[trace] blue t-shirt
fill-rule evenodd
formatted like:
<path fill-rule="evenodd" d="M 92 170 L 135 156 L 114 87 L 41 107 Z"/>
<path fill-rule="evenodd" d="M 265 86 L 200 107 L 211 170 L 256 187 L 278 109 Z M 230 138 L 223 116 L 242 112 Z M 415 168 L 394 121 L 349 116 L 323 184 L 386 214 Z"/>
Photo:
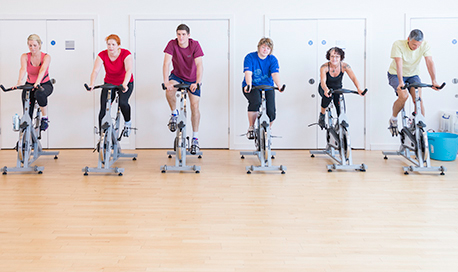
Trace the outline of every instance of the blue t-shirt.
<path fill-rule="evenodd" d="M 244 60 L 244 72 L 248 71 L 252 71 L 252 85 L 255 86 L 265 85 L 274 86 L 274 83 L 272 77 L 272 73 L 279 73 L 279 66 L 278 61 L 275 56 L 269 55 L 264 59 L 260 59 L 257 52 L 252 52 L 247 55 Z M 246 85 L 245 76 L 241 87 L 245 87 Z"/>

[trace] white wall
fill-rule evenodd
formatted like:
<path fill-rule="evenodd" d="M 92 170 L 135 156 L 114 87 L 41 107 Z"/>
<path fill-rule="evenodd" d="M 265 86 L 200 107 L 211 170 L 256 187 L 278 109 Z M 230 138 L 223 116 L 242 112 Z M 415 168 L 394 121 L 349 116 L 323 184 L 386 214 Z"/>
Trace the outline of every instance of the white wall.
<path fill-rule="evenodd" d="M 398 143 L 398 139 L 391 137 L 386 128 L 394 97 L 392 89 L 387 84 L 386 74 L 390 61 L 390 50 L 393 41 L 405 38 L 404 17 L 406 13 L 439 14 L 443 13 L 450 15 L 451 11 L 458 11 L 458 1 L 447 0 L 437 1 L 418 0 L 413 2 L 396 0 L 372 1 L 349 0 L 344 2 L 335 0 L 324 1 L 296 0 L 285 0 L 281 1 L 269 0 L 258 1 L 236 0 L 229 1 L 215 0 L 211 1 L 201 0 L 171 0 L 167 1 L 145 0 L 133 0 L 129 1 L 121 0 L 105 1 L 83 0 L 73 1 L 51 0 L 34 1 L 28 0 L 18 1 L 0 0 L 0 18 L 18 15 L 18 18 L 27 18 L 27 15 L 33 16 L 54 15 L 98 15 L 98 21 L 98 51 L 105 49 L 103 39 L 107 34 L 116 33 L 123 39 L 123 47 L 129 48 L 129 40 L 130 34 L 129 15 L 138 15 L 191 14 L 195 16 L 213 14 L 232 14 L 234 19 L 235 70 L 231 92 L 237 113 L 231 113 L 236 122 L 246 122 L 244 115 L 239 113 L 246 111 L 246 102 L 242 96 L 239 88 L 242 78 L 243 58 L 247 53 L 256 49 L 257 40 L 264 35 L 264 14 L 281 15 L 308 16 L 317 18 L 353 14 L 358 17 L 364 17 L 368 19 L 367 48 L 367 87 L 370 91 L 367 101 L 367 127 L 368 131 L 366 148 L 378 148 L 392 145 L 394 148 Z M 429 81 L 429 75 L 423 75 L 424 81 Z M 437 81 L 441 81 L 440 74 Z M 236 134 L 244 132 L 235 131 Z M 449 69 L 453 69 L 452 63 Z"/>

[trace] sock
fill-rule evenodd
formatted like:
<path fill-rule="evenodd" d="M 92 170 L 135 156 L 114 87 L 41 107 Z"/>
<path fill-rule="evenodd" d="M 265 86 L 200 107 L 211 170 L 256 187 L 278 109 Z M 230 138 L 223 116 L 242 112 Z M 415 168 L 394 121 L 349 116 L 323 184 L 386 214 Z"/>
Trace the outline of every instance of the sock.
<path fill-rule="evenodd" d="M 171 114 L 174 116 L 177 116 L 179 113 L 178 109 L 174 109 L 176 110 L 173 110 Z"/>
<path fill-rule="evenodd" d="M 392 116 L 391 119 L 391 120 L 396 121 L 397 121 L 397 117 Z"/>
<path fill-rule="evenodd" d="M 131 126 L 131 121 L 126 121 L 125 123 L 125 127 L 126 127 L 130 128 Z"/>
<path fill-rule="evenodd" d="M 48 117 L 46 116 L 42 116 L 42 119 L 48 119 Z"/>
<path fill-rule="evenodd" d="M 193 139 L 198 139 L 198 132 L 193 132 Z"/>

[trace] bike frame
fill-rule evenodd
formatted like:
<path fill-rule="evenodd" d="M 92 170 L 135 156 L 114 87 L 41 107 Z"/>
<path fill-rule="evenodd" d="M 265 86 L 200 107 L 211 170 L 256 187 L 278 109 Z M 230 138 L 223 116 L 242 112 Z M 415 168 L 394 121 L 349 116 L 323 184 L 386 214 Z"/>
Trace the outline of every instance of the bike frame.
<path fill-rule="evenodd" d="M 314 150 L 310 151 L 311 157 L 316 157 L 313 155 L 322 154 L 330 156 L 337 164 L 327 164 L 328 173 L 333 171 L 331 170 L 358 170 L 364 172 L 366 171 L 367 167 L 364 163 L 359 165 L 353 164 L 351 150 L 351 144 L 349 132 L 349 122 L 346 113 L 344 95 L 344 93 L 353 93 L 358 94 L 358 92 L 345 89 L 341 89 L 337 90 L 331 90 L 331 94 L 336 92 L 339 96 L 339 100 L 340 114 L 337 119 L 337 123 L 333 125 L 333 118 L 331 112 L 331 106 L 326 109 L 328 124 L 326 128 L 327 132 L 327 145 L 325 150 Z M 367 91 L 367 88 L 363 93 L 364 96 Z"/>
<path fill-rule="evenodd" d="M 256 119 L 255 132 L 255 145 L 257 145 L 257 151 L 241 151 L 240 154 L 243 160 L 245 155 L 253 155 L 257 157 L 261 165 L 257 166 L 252 165 L 246 167 L 247 174 L 251 174 L 251 172 L 256 171 L 276 171 L 280 170 L 281 174 L 285 174 L 287 168 L 283 165 L 277 166 L 272 166 L 272 160 L 276 154 L 276 152 L 271 151 L 271 137 L 272 139 L 270 124 L 270 120 L 267 114 L 266 108 L 266 104 L 265 91 L 274 91 L 279 88 L 271 86 L 262 85 L 253 87 L 251 91 L 260 91 L 262 100 L 261 106 L 258 113 L 258 118 Z M 285 87 L 283 85 L 282 90 L 283 91 Z"/>
<path fill-rule="evenodd" d="M 175 166 L 167 165 L 161 166 L 160 169 L 162 173 L 166 173 L 166 171 L 193 171 L 196 173 L 200 173 L 201 167 L 194 165 L 186 165 L 187 156 L 198 156 L 199 159 L 202 158 L 202 152 L 200 151 L 195 154 L 191 154 L 187 149 L 189 139 L 186 132 L 187 113 L 186 109 L 187 99 L 187 93 L 190 89 L 190 84 L 177 84 L 173 86 L 177 88 L 175 96 L 176 96 L 176 109 L 179 109 L 179 113 L 177 119 L 177 125 L 176 136 L 174 142 L 174 151 L 167 151 L 168 158 L 172 158 L 172 155 L 175 155 Z M 165 91 L 165 86 L 163 83 L 162 87 Z"/>
<path fill-rule="evenodd" d="M 414 165 L 403 167 L 404 174 L 408 176 L 409 172 L 434 172 L 439 171 L 441 175 L 445 175 L 446 168 L 443 166 L 435 167 L 431 166 L 427 133 L 424 129 L 426 125 L 425 119 L 421 112 L 421 106 L 419 92 L 418 88 L 425 87 L 432 87 L 432 85 L 421 83 L 415 83 L 411 84 L 405 84 L 404 89 L 415 88 L 415 116 L 410 128 L 407 123 L 408 118 L 403 107 L 401 111 L 402 123 L 403 128 L 399 134 L 401 134 L 401 144 L 398 151 L 387 151 L 381 152 L 385 155 L 384 159 L 388 159 L 387 155 L 398 155 L 404 157 Z M 408 148 L 407 144 L 403 143 L 403 139 L 406 140 L 409 136 L 407 135 L 408 131 L 413 132 L 415 137 L 415 142 L 413 143 L 415 146 L 414 151 Z M 422 140 L 424 145 L 424 153 L 422 150 L 421 146 Z M 439 89 L 441 89 L 445 86 L 444 82 Z"/>
<path fill-rule="evenodd" d="M 111 167 L 119 158 L 124 157 L 132 158 L 136 161 L 137 154 L 133 154 L 122 153 L 120 142 L 123 135 L 119 133 L 120 123 L 120 111 L 119 102 L 118 104 L 115 122 L 114 123 L 111 116 L 112 102 L 111 95 L 113 91 L 117 92 L 123 90 L 123 87 L 110 84 L 106 84 L 97 86 L 93 88 L 107 88 L 107 100 L 104 117 L 102 118 L 101 127 L 99 131 L 99 142 L 96 150 L 99 152 L 97 167 L 91 168 L 87 166 L 81 170 L 88 176 L 88 172 L 107 173 L 115 173 L 122 177 L 125 168 Z M 115 101 L 118 101 L 118 95 L 116 92 Z M 85 83 L 86 89 L 90 90 L 90 89 Z"/>
<path fill-rule="evenodd" d="M 6 166 L 1 169 L 2 173 L 5 175 L 9 172 L 36 172 L 39 174 L 43 174 L 44 167 L 40 166 L 32 165 L 40 156 L 45 155 L 54 156 L 54 159 L 57 159 L 58 152 L 43 151 L 43 149 L 40 141 L 40 126 L 38 125 L 34 126 L 33 121 L 29 114 L 29 110 L 32 105 L 30 105 L 30 92 L 34 89 L 33 85 L 28 84 L 19 86 L 15 89 L 6 89 L 0 84 L 0 88 L 5 92 L 21 89 L 26 91 L 25 102 L 23 106 L 23 114 L 20 120 L 19 139 L 16 147 L 17 153 L 17 160 L 16 167 L 11 167 L 9 168 Z M 36 115 L 36 122 L 40 122 L 40 111 L 37 106 Z M 41 91 L 40 86 L 34 91 Z M 36 102 L 33 107 L 37 104 Z"/>

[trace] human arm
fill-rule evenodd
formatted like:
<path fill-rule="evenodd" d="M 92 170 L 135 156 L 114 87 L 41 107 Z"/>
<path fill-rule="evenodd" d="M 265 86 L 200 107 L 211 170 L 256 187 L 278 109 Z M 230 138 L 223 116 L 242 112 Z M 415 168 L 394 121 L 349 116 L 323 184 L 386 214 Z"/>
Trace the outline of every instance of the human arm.
<path fill-rule="evenodd" d="M 38 74 L 37 79 L 34 85 L 35 88 L 39 85 L 44 77 L 46 72 L 49 67 L 51 59 L 50 55 L 48 54 L 47 53 L 44 57 L 43 62 L 41 66 Z"/>
<path fill-rule="evenodd" d="M 280 76 L 278 72 L 274 73 L 272 73 L 272 78 L 275 84 L 279 89 L 280 93 L 281 91 L 282 93 L 281 86 Z"/>
<path fill-rule="evenodd" d="M 249 93 L 251 91 L 252 83 L 252 71 L 247 70 L 247 71 L 244 72 L 245 76 L 245 80 L 246 86 L 244 87 L 244 91 L 245 93 Z"/>
<path fill-rule="evenodd" d="M 330 97 L 329 93 L 329 89 L 326 84 L 326 74 L 328 71 L 328 67 L 327 62 L 320 67 L 320 85 L 324 92 L 324 94 L 326 97 Z"/>
<path fill-rule="evenodd" d="M 195 92 L 196 89 L 198 84 L 201 84 L 203 72 L 203 62 L 202 57 L 197 57 L 196 59 L 195 57 L 196 71 L 196 83 L 192 84 L 191 84 L 190 88 L 191 92 Z"/>
<path fill-rule="evenodd" d="M 172 84 L 169 83 L 169 79 L 168 79 L 170 72 L 170 65 L 172 61 L 172 55 L 165 53 L 164 57 L 163 66 L 163 82 L 167 90 L 173 90 L 173 88 Z"/>
<path fill-rule="evenodd" d="M 441 86 L 437 84 L 436 78 L 436 74 L 434 60 L 433 62 L 432 56 L 426 56 L 425 59 L 426 64 L 428 72 L 429 72 L 431 79 L 434 91 L 435 90 L 439 90 L 437 87 Z"/>
<path fill-rule="evenodd" d="M 95 83 L 95 81 L 99 72 L 101 68 L 103 63 L 102 59 L 98 56 L 97 57 L 94 63 L 93 69 L 91 74 L 89 88 L 91 89 L 88 91 L 92 91 Z"/>
<path fill-rule="evenodd" d="M 349 64 L 345 63 L 343 63 L 343 67 L 345 72 L 346 72 L 354 84 L 357 89 L 358 92 L 361 96 L 363 91 L 359 83 L 359 82 L 356 77 Z"/>
<path fill-rule="evenodd" d="M 397 91 L 400 91 L 402 86 L 404 86 L 403 75 L 403 62 L 402 58 L 398 57 L 396 57 L 394 58 L 396 66 L 396 71 L 398 79 L 399 85 L 398 83 Z"/>
<path fill-rule="evenodd" d="M 27 54 L 22 54 L 20 59 L 21 65 L 21 67 L 19 71 L 19 75 L 17 83 L 13 88 L 15 88 L 20 85 L 22 85 L 23 80 L 25 76 L 27 67 Z"/>
<path fill-rule="evenodd" d="M 122 84 L 124 89 L 123 92 L 127 92 L 128 90 L 127 84 L 128 84 L 132 76 L 133 63 L 133 59 L 131 54 L 124 59 L 125 72 L 126 71 L 125 77 Z"/>

